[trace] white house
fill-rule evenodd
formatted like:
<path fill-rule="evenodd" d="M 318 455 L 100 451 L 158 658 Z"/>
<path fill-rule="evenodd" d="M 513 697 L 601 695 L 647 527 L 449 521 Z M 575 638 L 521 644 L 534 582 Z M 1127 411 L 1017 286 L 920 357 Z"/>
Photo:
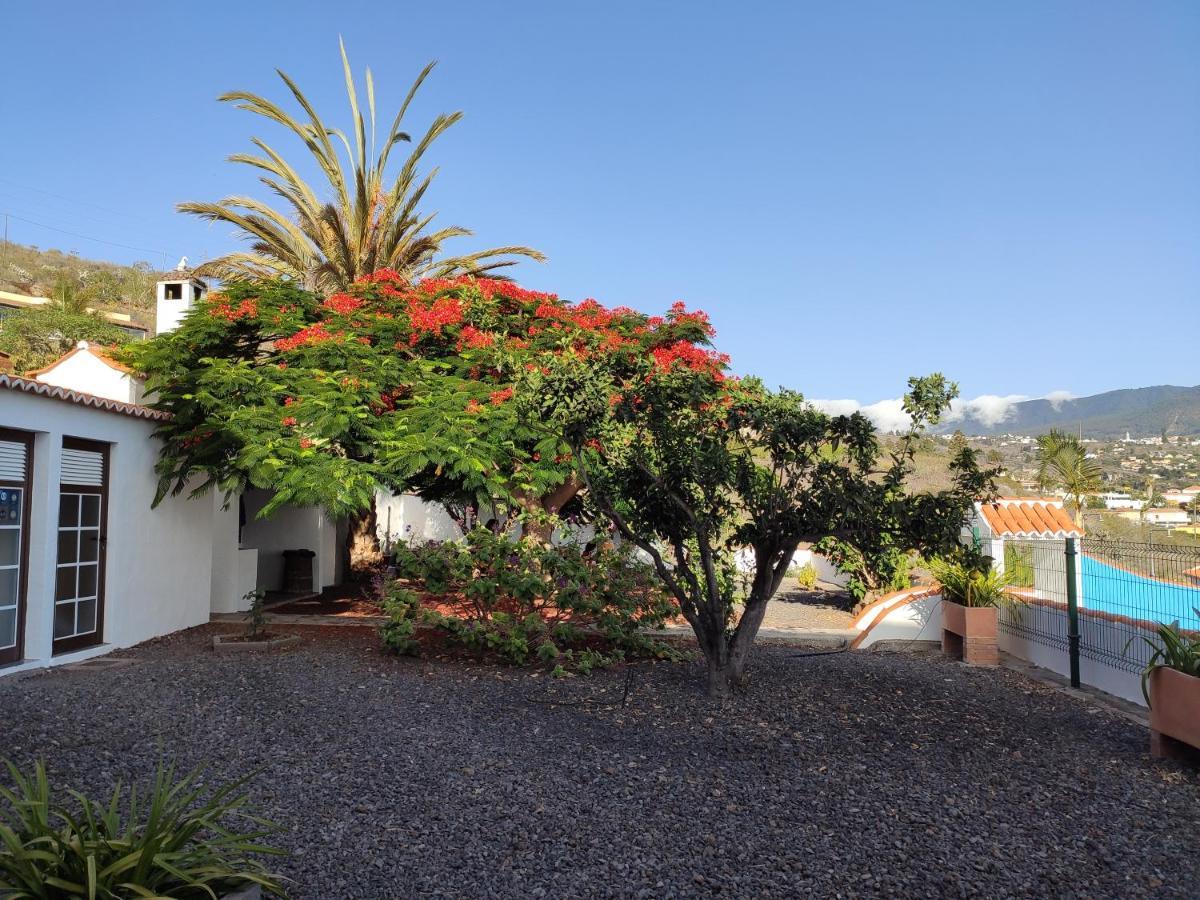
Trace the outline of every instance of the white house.
<path fill-rule="evenodd" d="M 1186 525 L 1189 521 L 1189 511 L 1178 507 L 1173 508 L 1151 508 L 1136 512 L 1124 512 L 1120 514 L 1123 518 L 1155 525 Z"/>
<path fill-rule="evenodd" d="M 150 435 L 160 414 L 144 407 L 77 392 L 43 382 L 0 374 L 0 660 L 5 672 L 76 660 L 208 621 L 213 575 L 214 507 L 212 502 L 172 498 L 151 510 L 156 486 L 154 467 L 158 450 Z"/>
<path fill-rule="evenodd" d="M 317 508 L 285 507 L 267 520 L 256 517 L 271 495 L 257 490 L 229 499 L 214 494 L 170 496 L 156 507 L 158 445 L 152 432 L 165 415 L 140 404 L 144 388 L 133 373 L 98 348 L 84 343 L 28 378 L 0 372 L 0 674 L 69 662 L 206 622 L 212 613 L 244 610 L 248 590 L 282 591 L 286 551 L 301 551 L 312 577 L 302 579 L 303 589 L 316 592 L 342 579 L 341 553 L 346 525 Z M 186 273 L 170 273 L 159 285 L 160 323 L 179 320 L 202 294 L 203 284 Z"/>
<path fill-rule="evenodd" d="M 104 348 L 90 345 L 87 341 L 80 341 L 73 350 L 47 366 L 25 374 L 40 382 L 73 390 L 86 386 L 86 392 L 90 395 L 130 404 L 138 404 L 142 402 L 144 392 L 142 382 L 134 376 L 130 368 L 112 358 Z"/>

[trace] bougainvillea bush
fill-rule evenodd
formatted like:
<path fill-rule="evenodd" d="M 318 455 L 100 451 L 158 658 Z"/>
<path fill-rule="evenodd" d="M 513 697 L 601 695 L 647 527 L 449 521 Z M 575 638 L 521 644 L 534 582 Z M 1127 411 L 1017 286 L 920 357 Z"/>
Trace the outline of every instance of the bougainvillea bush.
<path fill-rule="evenodd" d="M 674 655 L 673 649 L 643 632 L 659 628 L 677 609 L 651 567 L 635 558 L 629 545 L 617 546 L 606 540 L 593 547 L 572 543 L 552 547 L 531 539 L 516 540 L 480 527 L 469 532 L 462 541 L 399 547 L 396 552 L 396 578 L 380 583 L 381 600 L 390 621 L 381 629 L 385 643 L 395 651 L 408 654 L 420 653 L 419 627 L 431 628 L 451 642 L 520 665 L 535 659 L 562 669 L 586 670 L 633 654 Z"/>
<path fill-rule="evenodd" d="M 705 346 L 712 332 L 704 315 L 676 304 L 664 316 L 648 316 L 627 308 L 608 309 L 591 300 L 575 304 L 507 282 L 480 278 L 437 279 L 411 284 L 386 269 L 358 281 L 350 289 L 322 298 L 285 281 L 232 284 L 199 304 L 178 329 L 131 350 L 131 361 L 147 375 L 154 406 L 173 415 L 157 429 L 164 442 L 159 466 L 160 494 L 214 488 L 233 493 L 252 486 L 275 491 L 264 515 L 285 504 L 320 505 L 337 514 L 362 517 L 370 512 L 375 489 L 418 490 L 429 499 L 458 499 L 523 516 L 529 533 L 547 540 L 551 519 L 580 489 L 568 446 L 555 434 L 517 415 L 513 396 L 521 376 L 565 356 L 588 361 L 624 383 L 645 365 L 718 371 L 724 360 Z"/>

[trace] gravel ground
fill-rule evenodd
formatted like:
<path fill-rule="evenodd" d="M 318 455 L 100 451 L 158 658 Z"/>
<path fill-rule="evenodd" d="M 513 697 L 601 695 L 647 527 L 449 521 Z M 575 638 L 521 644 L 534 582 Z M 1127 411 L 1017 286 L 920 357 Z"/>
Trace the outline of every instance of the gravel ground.
<path fill-rule="evenodd" d="M 652 664 L 562 682 L 489 666 L 394 659 L 381 655 L 368 628 L 301 628 L 307 639 L 298 650 L 269 656 L 217 657 L 206 650 L 211 625 L 134 649 L 129 667 L 0 679 L 0 752 L 22 764 L 45 756 L 55 780 L 94 790 L 151 772 L 161 742 L 183 765 L 210 759 L 221 778 L 264 767 L 252 790 L 262 811 L 286 827 L 278 842 L 293 852 L 280 866 L 300 898 L 690 896 L 1195 896 L 1200 877 L 1200 777 L 1176 765 L 1149 761 L 1145 728 L 1003 670 L 977 670 L 930 656 L 860 653 L 799 658 L 789 648 L 763 647 L 756 658 L 753 690 L 741 705 L 722 709 L 700 695 L 698 665 Z"/>
<path fill-rule="evenodd" d="M 793 579 L 786 579 L 778 592 L 768 603 L 762 627 L 774 629 L 811 629 L 832 630 L 849 629 L 854 618 L 849 609 L 854 604 L 844 592 L 823 589 L 805 590 L 798 588 Z"/>

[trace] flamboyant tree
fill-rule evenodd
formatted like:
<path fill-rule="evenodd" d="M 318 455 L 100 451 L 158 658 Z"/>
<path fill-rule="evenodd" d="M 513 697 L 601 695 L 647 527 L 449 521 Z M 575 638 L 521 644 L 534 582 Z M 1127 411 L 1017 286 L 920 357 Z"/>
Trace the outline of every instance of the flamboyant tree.
<path fill-rule="evenodd" d="M 518 415 L 513 396 L 523 373 L 546 370 L 559 356 L 584 359 L 622 381 L 641 369 L 646 358 L 719 368 L 722 359 L 705 345 L 712 333 L 705 316 L 676 303 L 665 316 L 648 316 L 627 308 L 609 309 L 592 300 L 570 305 L 551 294 L 525 290 L 510 282 L 471 278 L 435 279 L 411 284 L 400 274 L 383 269 L 324 299 L 286 281 L 234 284 L 200 304 L 178 329 L 132 350 L 132 362 L 147 375 L 154 406 L 172 414 L 161 426 L 160 495 L 215 488 L 230 493 L 256 487 L 274 490 L 266 515 L 283 505 L 319 505 L 356 520 L 351 539 L 362 548 L 374 532 L 373 500 L 376 489 L 417 490 L 429 498 L 479 503 L 513 510 L 532 533 L 547 536 L 554 516 L 581 489 L 568 448 L 558 436 Z"/>
<path fill-rule="evenodd" d="M 743 685 L 750 652 L 770 599 L 780 585 L 799 542 L 832 537 L 855 546 L 872 546 L 886 533 L 889 542 L 900 549 L 932 553 L 951 551 L 974 498 L 989 493 L 990 473 L 980 471 L 970 448 L 963 448 L 951 464 L 955 486 L 948 491 L 913 493 L 904 486 L 914 460 L 910 445 L 880 466 L 880 447 L 872 424 L 863 415 L 830 416 L 808 405 L 797 392 L 767 392 L 757 380 L 732 381 L 711 361 L 661 358 L 652 354 L 636 372 L 616 376 L 586 360 L 566 354 L 525 378 L 519 392 L 533 419 L 546 423 L 571 445 L 592 502 L 611 519 L 622 535 L 646 552 L 693 630 L 708 662 L 710 694 L 725 698 Z M 911 381 L 905 407 L 916 430 L 936 422 L 957 391 L 939 375 Z M 754 565 L 748 589 L 743 595 L 733 556 L 740 547 L 752 550 Z M 740 617 L 734 617 L 738 600 L 744 600 Z"/>

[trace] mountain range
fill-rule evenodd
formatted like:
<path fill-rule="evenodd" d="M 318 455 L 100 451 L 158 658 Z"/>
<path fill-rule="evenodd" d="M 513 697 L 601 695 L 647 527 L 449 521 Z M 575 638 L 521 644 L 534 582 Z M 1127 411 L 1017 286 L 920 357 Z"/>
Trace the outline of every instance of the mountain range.
<path fill-rule="evenodd" d="M 985 424 L 968 414 L 956 421 L 945 423 L 941 430 L 947 432 L 959 430 L 972 435 L 1016 434 L 1027 435 L 1041 434 L 1053 428 L 1076 433 L 1082 431 L 1084 438 L 1119 439 L 1128 434 L 1134 438 L 1159 436 L 1165 433 L 1174 436 L 1200 435 L 1200 386 L 1188 387 L 1164 385 L 1110 391 L 1090 396 L 1068 399 L 1035 399 L 1013 403 L 1001 420 Z"/>

